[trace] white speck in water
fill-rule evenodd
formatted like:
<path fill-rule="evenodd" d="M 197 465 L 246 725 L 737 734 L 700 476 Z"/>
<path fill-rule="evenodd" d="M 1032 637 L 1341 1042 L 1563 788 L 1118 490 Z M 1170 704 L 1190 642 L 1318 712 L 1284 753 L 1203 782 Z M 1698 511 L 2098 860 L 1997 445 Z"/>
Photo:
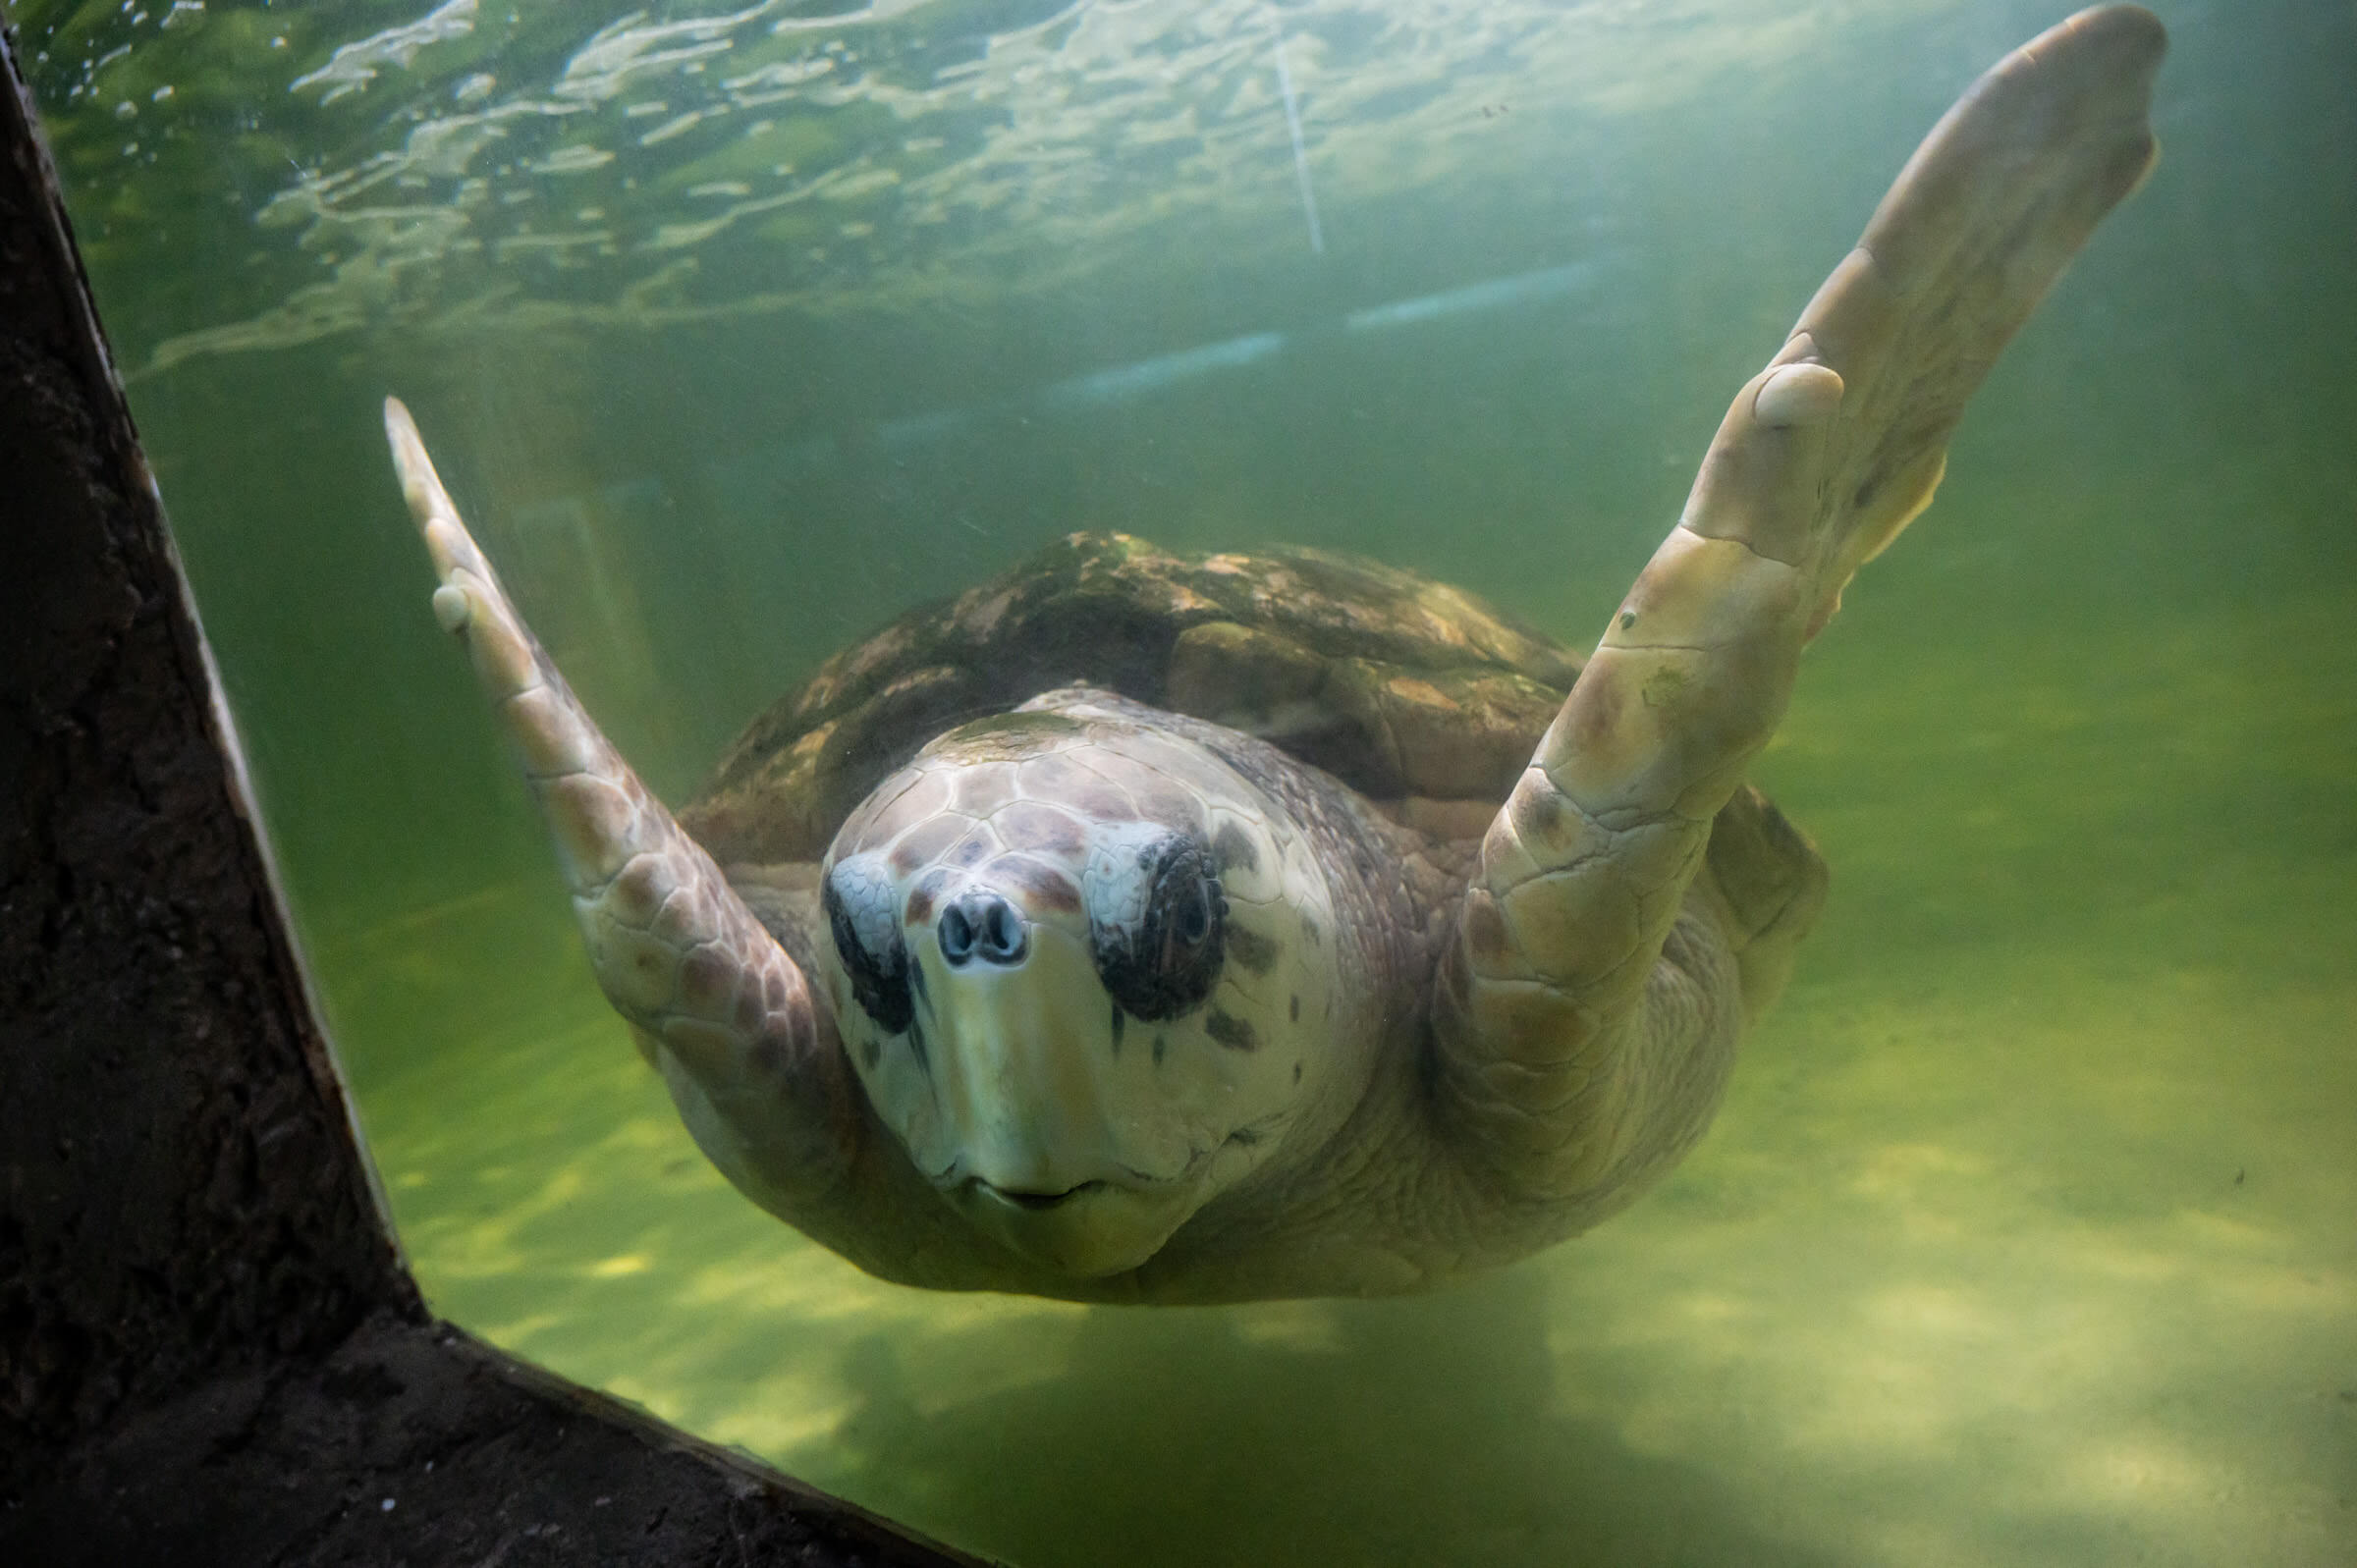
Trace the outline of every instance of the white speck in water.
<path fill-rule="evenodd" d="M 387 1497 L 381 1500 L 380 1511 L 391 1512 L 396 1506 L 396 1499 Z"/>

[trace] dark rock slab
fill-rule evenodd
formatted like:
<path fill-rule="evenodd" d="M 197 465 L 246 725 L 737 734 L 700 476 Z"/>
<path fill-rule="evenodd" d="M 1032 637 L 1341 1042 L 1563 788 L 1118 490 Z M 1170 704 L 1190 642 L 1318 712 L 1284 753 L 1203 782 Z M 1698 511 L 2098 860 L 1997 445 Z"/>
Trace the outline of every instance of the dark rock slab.
<path fill-rule="evenodd" d="M 431 1319 L 401 1262 L 316 1021 L 156 496 L 105 351 L 12 53 L 0 42 L 0 1562 L 12 1564 L 934 1564 L 959 1560 L 765 1469 L 520 1364 Z"/>

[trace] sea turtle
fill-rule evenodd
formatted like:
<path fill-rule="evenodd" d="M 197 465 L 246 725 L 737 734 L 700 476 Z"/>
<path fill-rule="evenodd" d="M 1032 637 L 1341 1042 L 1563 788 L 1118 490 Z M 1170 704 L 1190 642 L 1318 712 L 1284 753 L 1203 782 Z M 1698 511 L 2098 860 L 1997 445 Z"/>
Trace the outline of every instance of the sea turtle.
<path fill-rule="evenodd" d="M 598 731 L 512 607 L 440 484 L 406 410 L 388 400 L 387 424 L 404 489 L 440 575 L 436 615 L 466 640 L 551 826 L 596 970 L 709 1158 L 752 1200 L 875 1274 L 912 1284 L 1107 1301 L 1187 1302 L 1415 1291 L 1544 1249 L 1625 1205 L 1696 1141 L 1720 1099 L 1742 1024 L 1774 998 L 1824 890 L 1816 853 L 1742 778 L 1782 715 L 1803 648 L 1833 617 L 1845 582 L 1929 502 L 1967 396 L 2104 214 L 2143 179 L 2155 154 L 2146 115 L 2165 33 L 2148 12 L 2114 5 L 2080 14 L 2000 63 L 1937 126 L 1775 356 L 1734 398 L 1683 511 L 1584 663 L 1456 592 L 1397 570 L 1315 553 L 1179 558 L 1121 536 L 1077 536 L 950 605 L 914 615 L 845 653 L 744 732 L 704 796 L 674 820 Z"/>

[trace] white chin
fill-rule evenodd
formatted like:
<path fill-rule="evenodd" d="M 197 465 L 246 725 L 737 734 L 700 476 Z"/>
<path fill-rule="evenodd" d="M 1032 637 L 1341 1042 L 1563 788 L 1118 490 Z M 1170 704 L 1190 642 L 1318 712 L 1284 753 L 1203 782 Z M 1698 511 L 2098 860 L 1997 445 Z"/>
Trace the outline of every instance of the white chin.
<path fill-rule="evenodd" d="M 970 1182 L 948 1195 L 969 1220 L 1017 1255 L 1054 1271 L 1075 1278 L 1101 1278 L 1135 1269 L 1151 1258 L 1195 1209 L 1195 1182 L 1143 1192 L 1096 1183 L 1046 1206 L 1016 1202 L 984 1185 Z"/>

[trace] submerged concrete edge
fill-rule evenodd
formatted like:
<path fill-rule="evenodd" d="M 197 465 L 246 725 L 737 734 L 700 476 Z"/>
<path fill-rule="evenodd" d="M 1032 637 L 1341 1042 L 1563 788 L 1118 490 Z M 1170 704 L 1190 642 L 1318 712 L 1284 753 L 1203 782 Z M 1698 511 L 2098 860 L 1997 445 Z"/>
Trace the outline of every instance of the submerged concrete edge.
<path fill-rule="evenodd" d="M 9 30 L 0 32 L 0 1559 L 19 1562 L 340 1563 L 425 1561 L 695 1563 L 772 1558 L 809 1565 L 974 1563 L 632 1408 L 525 1365 L 430 1317 L 404 1264 L 310 994 L 215 673 L 97 319 Z"/>

